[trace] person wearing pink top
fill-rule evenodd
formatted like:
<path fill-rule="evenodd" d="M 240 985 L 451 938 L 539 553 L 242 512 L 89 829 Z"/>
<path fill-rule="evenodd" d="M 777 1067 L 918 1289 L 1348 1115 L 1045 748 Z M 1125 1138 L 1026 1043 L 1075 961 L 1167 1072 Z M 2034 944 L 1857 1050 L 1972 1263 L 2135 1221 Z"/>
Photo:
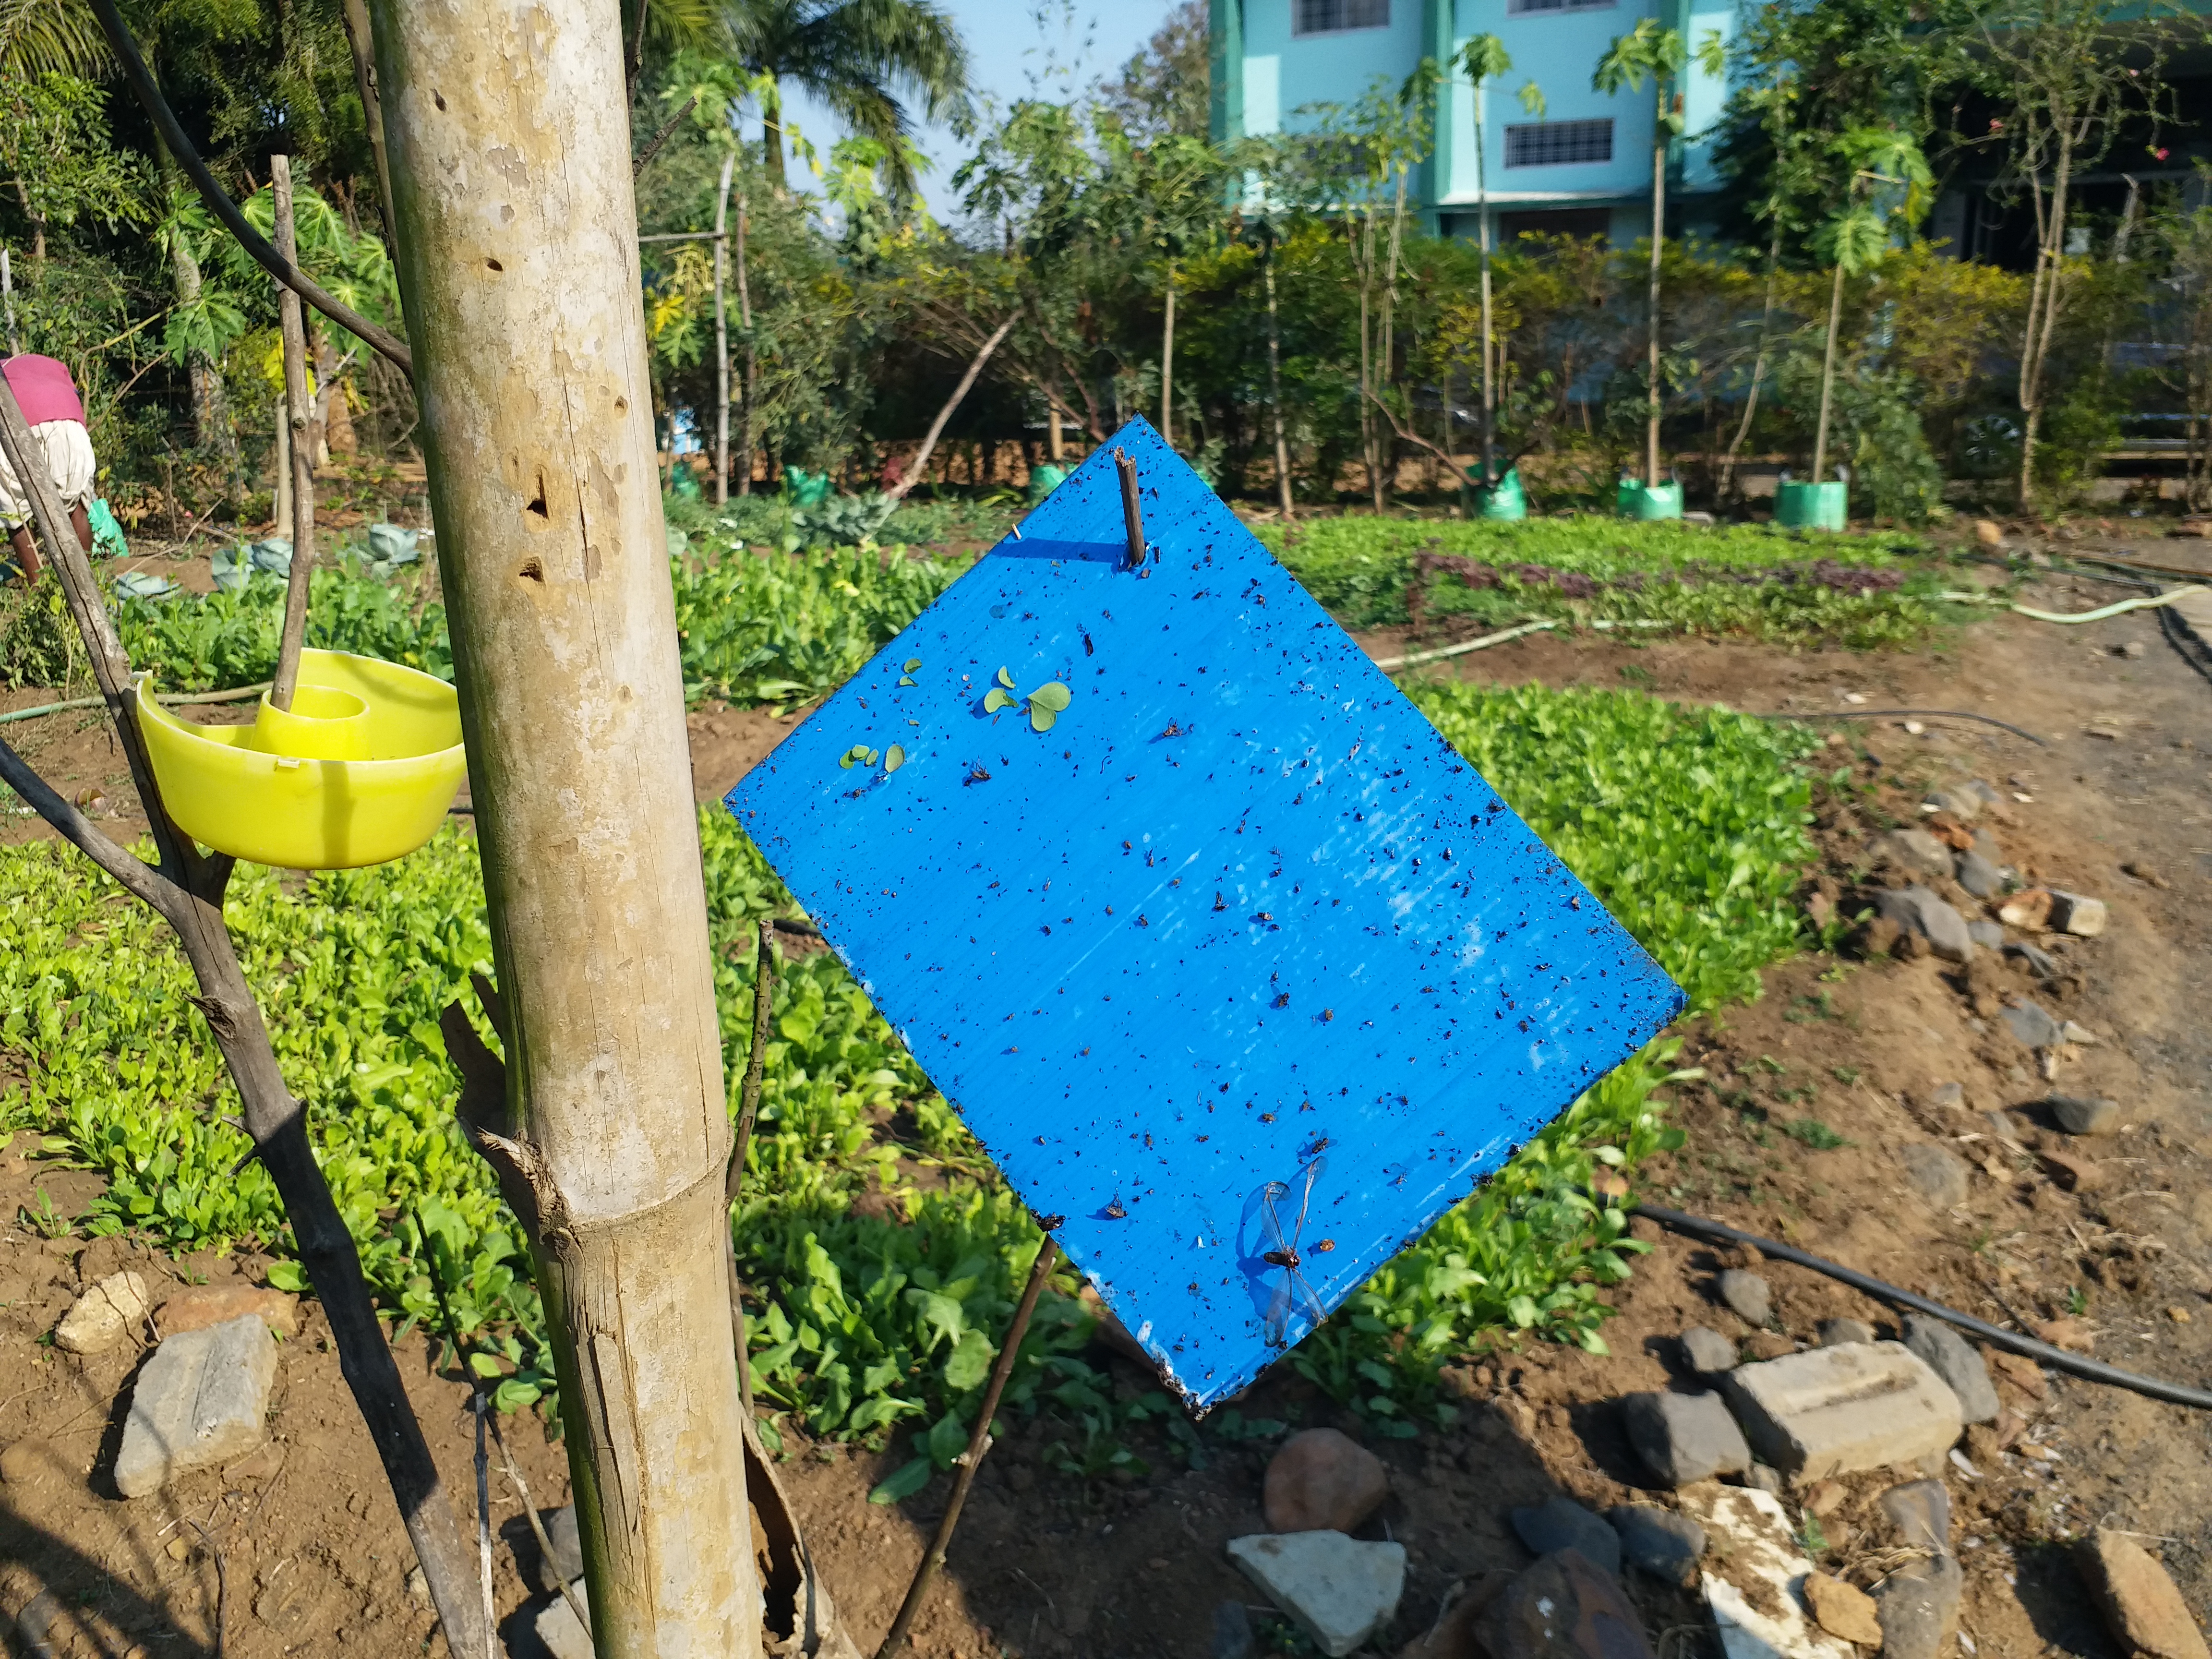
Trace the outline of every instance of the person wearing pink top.
<path fill-rule="evenodd" d="M 0 369 L 21 410 L 34 447 L 44 461 L 51 484 L 70 519 L 81 544 L 88 550 L 93 544 L 88 514 L 95 487 L 96 460 L 88 436 L 82 401 L 66 366 L 52 357 L 25 353 L 0 362 Z M 37 580 L 41 562 L 27 526 L 32 512 L 26 490 L 0 452 L 0 518 L 27 581 Z"/>

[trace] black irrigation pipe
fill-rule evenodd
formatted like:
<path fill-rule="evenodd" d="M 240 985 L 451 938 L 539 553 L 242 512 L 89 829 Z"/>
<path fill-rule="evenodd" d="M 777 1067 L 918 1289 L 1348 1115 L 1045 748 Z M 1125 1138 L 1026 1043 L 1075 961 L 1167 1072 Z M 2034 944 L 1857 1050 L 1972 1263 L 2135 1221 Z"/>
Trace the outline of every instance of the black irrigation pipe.
<path fill-rule="evenodd" d="M 1912 716 L 1976 721 L 1995 726 L 2041 746 L 2049 747 L 2048 741 L 2021 728 L 1990 716 L 1964 711 L 1917 708 L 1896 708 L 1842 711 L 1816 714 L 1802 714 L 1787 713 L 1754 714 L 1750 717 L 1771 720 L 1788 720 L 1813 726 L 1832 720 L 1859 720 L 1887 717 Z"/>
<path fill-rule="evenodd" d="M 2212 1410 L 2212 1394 L 2127 1372 L 1987 1322 L 1879 1279 L 1793 1247 L 1716 1222 L 1649 1203 L 1638 1203 L 1632 1210 L 1676 1232 L 1751 1246 L 1770 1257 L 1801 1266 L 1836 1279 L 1870 1297 L 1906 1307 L 1951 1323 L 1990 1344 L 2033 1358 L 2045 1365 L 2092 1381 L 2130 1389 L 2147 1396 L 2200 1409 Z"/>

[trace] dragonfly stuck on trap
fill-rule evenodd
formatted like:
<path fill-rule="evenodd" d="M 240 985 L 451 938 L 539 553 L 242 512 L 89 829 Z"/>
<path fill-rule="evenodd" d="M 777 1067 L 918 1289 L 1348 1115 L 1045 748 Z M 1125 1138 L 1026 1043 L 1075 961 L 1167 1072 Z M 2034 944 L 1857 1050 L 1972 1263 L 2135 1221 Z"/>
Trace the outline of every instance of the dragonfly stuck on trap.
<path fill-rule="evenodd" d="M 730 792 L 728 806 L 1021 1196 L 1194 1411 L 1232 1396 L 1680 1009 L 1680 992 L 1152 429 L 1137 420 L 1097 453 Z"/>

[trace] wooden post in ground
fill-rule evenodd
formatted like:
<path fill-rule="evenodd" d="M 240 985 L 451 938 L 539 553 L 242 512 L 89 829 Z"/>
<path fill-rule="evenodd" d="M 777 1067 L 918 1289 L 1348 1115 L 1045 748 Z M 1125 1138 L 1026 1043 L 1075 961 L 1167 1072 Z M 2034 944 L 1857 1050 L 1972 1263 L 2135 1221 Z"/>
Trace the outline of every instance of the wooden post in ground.
<path fill-rule="evenodd" d="M 503 1110 L 470 1127 L 530 1231 L 557 1368 L 599 1659 L 759 1652 L 762 1637 L 726 1269 L 725 1177 L 731 1137 L 654 441 L 619 20 L 611 0 L 371 0 L 405 302 L 498 979 L 505 1052 Z"/>
<path fill-rule="evenodd" d="M 289 711 L 294 700 L 306 624 L 313 560 L 314 490 L 310 432 L 310 400 L 304 316 L 301 299 L 290 288 L 277 285 L 285 406 L 280 416 L 289 440 L 280 459 L 289 462 L 291 511 L 289 529 L 293 549 L 278 661 L 269 698 L 275 708 Z M 270 156 L 275 246 L 286 262 L 298 263 L 289 156 L 278 151 Z"/>
<path fill-rule="evenodd" d="M 730 190 L 735 160 L 734 152 L 725 155 L 719 182 L 714 244 L 714 315 L 716 352 L 715 500 L 718 506 L 727 502 L 729 477 L 730 366 L 726 289 L 728 259 L 726 226 Z"/>

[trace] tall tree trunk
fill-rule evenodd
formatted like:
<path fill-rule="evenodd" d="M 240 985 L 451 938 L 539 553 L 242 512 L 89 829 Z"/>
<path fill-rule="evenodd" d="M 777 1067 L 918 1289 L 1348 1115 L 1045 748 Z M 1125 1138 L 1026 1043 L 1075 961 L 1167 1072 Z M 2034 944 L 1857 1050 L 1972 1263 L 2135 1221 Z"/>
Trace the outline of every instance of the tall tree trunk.
<path fill-rule="evenodd" d="M 1060 411 L 1055 402 L 1048 405 L 1048 451 L 1049 461 L 1056 465 L 1063 459 L 1064 441 Z"/>
<path fill-rule="evenodd" d="M 396 252 L 397 237 L 382 107 L 377 85 L 373 33 L 365 0 L 343 0 L 343 16 L 379 186 L 379 207 L 388 246 Z"/>
<path fill-rule="evenodd" d="M 1668 137 L 1664 118 L 1666 102 L 1664 79 L 1657 82 L 1660 89 L 1655 115 L 1655 142 L 1653 153 L 1651 243 L 1648 289 L 1647 395 L 1649 401 L 1646 441 L 1646 485 L 1655 490 L 1660 486 L 1661 369 L 1661 281 L 1665 213 L 1665 178 Z"/>
<path fill-rule="evenodd" d="M 15 180 L 20 207 L 29 225 L 31 232 L 31 255 L 34 264 L 43 264 L 46 257 L 46 218 L 33 209 L 25 179 L 19 177 Z"/>
<path fill-rule="evenodd" d="M 343 382 L 343 368 L 325 329 L 313 328 L 319 422 L 328 456 L 351 455 L 358 453 L 358 441 Z"/>
<path fill-rule="evenodd" d="M 1275 467 L 1279 507 L 1286 523 L 1295 516 L 1281 390 L 1279 327 L 1272 235 L 1262 246 L 1262 269 L 1267 307 L 1269 385 Z"/>
<path fill-rule="evenodd" d="M 762 97 L 762 138 L 764 167 L 773 191 L 779 200 L 788 198 L 784 127 L 779 88 L 772 80 Z"/>
<path fill-rule="evenodd" d="M 1770 247 L 1767 277 L 1758 345 L 1743 412 L 1723 460 L 1717 494 L 1723 501 L 1733 495 L 1735 469 L 1754 417 L 1770 347 L 1771 320 L 1777 298 L 1781 240 L 1778 210 Z"/>
<path fill-rule="evenodd" d="M 1824 353 L 1820 392 L 1810 481 L 1816 486 L 1825 480 L 1826 449 L 1838 351 L 1841 305 L 1844 286 L 1844 268 L 1839 259 L 1834 269 Z"/>
<path fill-rule="evenodd" d="M 243 471 L 243 463 L 237 435 L 232 428 L 226 392 L 218 369 L 206 353 L 195 348 L 187 353 L 186 368 L 192 404 L 196 445 L 221 457 L 234 483 Z M 204 275 L 179 225 L 167 238 L 172 280 L 179 309 L 198 305 L 204 295 Z M 172 156 L 156 140 L 156 162 L 167 200 L 179 200 L 185 186 Z"/>
<path fill-rule="evenodd" d="M 752 492 L 752 472 L 755 441 L 754 404 L 757 366 L 747 270 L 748 192 L 738 190 L 734 258 L 738 298 L 740 326 L 745 339 L 745 361 L 739 389 L 742 409 L 741 432 L 738 458 L 739 495 L 749 497 Z"/>
<path fill-rule="evenodd" d="M 728 253 L 726 234 L 727 211 L 735 159 L 733 151 L 724 158 L 719 184 L 714 240 L 715 348 L 716 353 L 715 503 L 726 504 L 729 495 L 730 363 L 726 295 Z"/>
<path fill-rule="evenodd" d="M 725 1259 L 730 1131 L 663 513 L 658 495 L 621 35 L 609 6 L 586 0 L 374 0 L 405 301 L 503 1013 L 506 1113 L 475 1134 L 530 1235 L 556 1366 L 599 1659 L 758 1652 L 763 1638 Z M 467 64 L 514 65 L 513 74 L 454 73 Z"/>
<path fill-rule="evenodd" d="M 1176 300 L 1175 264 L 1171 260 L 1166 266 L 1166 273 L 1161 380 L 1160 434 L 1170 447 L 1173 447 L 1172 417 L 1173 364 Z"/>
<path fill-rule="evenodd" d="M 2029 512 L 2033 498 L 2033 459 L 2043 412 L 2045 374 L 2049 347 L 2062 303 L 2065 236 L 2074 134 L 2069 122 L 2057 122 L 2057 162 L 2049 207 L 2042 209 L 2039 181 L 2031 174 L 2031 186 L 2038 195 L 2039 241 L 2037 268 L 2032 283 L 2019 376 L 2019 403 L 2024 417 L 2018 495 L 2021 513 Z"/>
<path fill-rule="evenodd" d="M 1474 134 L 1480 230 L 1480 270 L 1482 397 L 1482 477 L 1486 487 L 1497 483 L 1495 465 L 1495 398 L 1492 266 L 1492 222 L 1487 202 L 1484 125 L 1485 85 L 1478 80 L 1474 90 L 1475 104 Z M 1446 434 L 1448 443 L 1450 431 L 1449 398 L 1446 398 Z"/>

